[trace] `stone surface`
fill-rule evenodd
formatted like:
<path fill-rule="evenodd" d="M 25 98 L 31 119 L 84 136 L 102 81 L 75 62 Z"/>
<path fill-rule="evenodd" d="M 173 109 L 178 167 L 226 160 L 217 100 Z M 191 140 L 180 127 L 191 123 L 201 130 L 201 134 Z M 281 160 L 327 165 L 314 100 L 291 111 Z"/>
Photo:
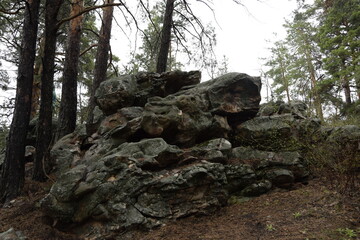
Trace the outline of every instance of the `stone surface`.
<path fill-rule="evenodd" d="M 253 197 L 267 192 L 276 187 L 290 187 L 294 182 L 304 180 L 309 175 L 303 155 L 304 139 L 311 135 L 312 141 L 322 141 L 330 138 L 332 130 L 322 132 L 319 121 L 307 118 L 304 105 L 300 103 L 287 104 L 279 102 L 259 109 L 261 83 L 259 78 L 237 73 L 231 73 L 200 84 L 200 72 L 171 72 L 162 74 L 152 73 L 140 73 L 134 76 L 124 76 L 104 82 L 97 91 L 97 100 L 104 115 L 100 114 L 94 132 L 91 136 L 86 136 L 85 128 L 81 127 L 55 144 L 51 152 L 58 178 L 48 194 L 41 202 L 41 207 L 47 215 L 60 221 L 75 224 L 78 232 L 87 232 L 96 225 L 99 230 L 95 239 L 103 239 L 118 232 L 134 228 L 151 228 L 159 226 L 167 221 L 195 214 L 209 214 L 227 204 L 232 196 L 243 198 Z M 95 233 L 89 237 L 95 237 Z"/>
<path fill-rule="evenodd" d="M 258 110 L 260 100 L 261 100 L 260 94 L 261 84 L 259 79 L 251 77 L 245 74 L 234 73 L 230 73 L 223 76 L 200 84 L 190 89 L 181 91 L 165 98 L 156 97 L 149 99 L 146 105 L 141 125 L 145 132 L 152 137 L 161 137 L 170 143 L 182 146 L 190 146 L 213 138 L 226 137 L 232 126 L 236 123 L 243 122 L 255 116 Z"/>
<path fill-rule="evenodd" d="M 264 169 L 270 169 L 274 168 L 281 169 L 285 169 L 291 171 L 294 176 L 295 180 L 301 180 L 309 176 L 309 172 L 306 165 L 304 160 L 299 152 L 276 152 L 262 151 L 248 147 L 238 147 L 232 149 L 230 156 L 230 161 L 234 164 L 249 164 L 253 168 L 258 171 L 262 171 Z"/>
<path fill-rule="evenodd" d="M 232 143 L 236 146 L 252 146 L 258 149 L 269 151 L 298 151 L 305 147 L 308 141 L 317 135 L 321 128 L 320 122 L 315 119 L 300 119 L 288 113 L 287 114 L 270 116 L 264 116 L 256 117 L 237 126 L 236 132 L 233 136 Z"/>
<path fill-rule="evenodd" d="M 100 86 L 97 90 L 95 96 L 97 103 L 102 111 L 107 115 L 113 114 L 119 109 L 126 107 L 137 106 L 143 107 L 146 103 L 148 98 L 155 96 L 163 97 L 176 92 L 185 86 L 193 85 L 199 83 L 201 78 L 201 73 L 198 71 L 188 72 L 176 71 L 174 72 L 166 72 L 161 74 L 155 73 L 140 73 L 136 75 L 125 75 L 105 81 Z"/>
<path fill-rule="evenodd" d="M 23 234 L 22 232 L 14 230 L 15 229 L 11 228 L 5 232 L 1 233 L 0 234 L 0 240 L 23 240 L 27 239 Z"/>

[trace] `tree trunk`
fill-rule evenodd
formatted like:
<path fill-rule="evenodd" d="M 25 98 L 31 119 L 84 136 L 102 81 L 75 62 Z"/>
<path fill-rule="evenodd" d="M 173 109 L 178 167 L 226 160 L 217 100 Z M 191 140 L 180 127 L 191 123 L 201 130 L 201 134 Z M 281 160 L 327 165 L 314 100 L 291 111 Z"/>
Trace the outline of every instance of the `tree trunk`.
<path fill-rule="evenodd" d="M 41 102 L 37 129 L 36 152 L 36 157 L 34 161 L 33 179 L 39 181 L 43 181 L 46 179 L 46 175 L 44 171 L 44 167 L 45 159 L 47 158 L 52 137 L 52 117 L 53 95 L 53 88 L 54 76 L 56 43 L 57 37 L 57 18 L 59 10 L 63 0 L 47 0 L 45 8 L 45 40 L 43 64 L 43 71 L 41 79 Z"/>
<path fill-rule="evenodd" d="M 344 91 L 345 97 L 345 101 L 347 105 L 350 105 L 352 103 L 351 96 L 351 92 L 348 79 L 344 76 L 342 78 L 342 87 Z"/>
<path fill-rule="evenodd" d="M 40 107 L 41 87 L 41 78 L 43 67 L 42 62 L 44 45 L 45 41 L 44 37 L 42 37 L 39 42 L 38 51 L 38 55 L 35 59 L 34 76 L 34 78 L 32 90 L 32 97 L 31 112 L 30 119 L 31 119 L 35 118 L 38 113 Z"/>
<path fill-rule="evenodd" d="M 101 82 L 105 81 L 106 77 L 107 68 L 109 55 L 110 45 L 111 32 L 113 13 L 113 6 L 103 8 L 103 15 L 102 24 L 99 36 L 95 65 L 94 72 L 94 77 L 91 89 L 88 110 L 87 124 L 87 128 L 88 134 L 92 134 L 91 127 L 94 118 L 93 111 L 95 107 L 96 103 L 95 96 L 96 89 L 99 87 Z M 112 4 L 115 0 L 106 0 L 106 4 Z"/>
<path fill-rule="evenodd" d="M 24 160 L 26 139 L 29 121 L 30 120 L 31 102 L 35 56 L 36 52 L 36 43 L 37 37 L 39 8 L 40 0 L 28 0 L 24 15 L 23 35 L 19 66 L 18 69 L 17 86 L 15 107 L 13 115 L 13 118 L 7 143 L 4 163 L 1 174 L 0 183 L 0 202 L 7 202 L 19 195 L 22 189 L 24 183 L 25 169 L 25 164 Z"/>
<path fill-rule="evenodd" d="M 158 53 L 157 65 L 156 69 L 157 73 L 161 73 L 166 71 L 167 67 L 167 62 L 170 45 L 171 39 L 172 19 L 174 7 L 174 1 L 176 0 L 167 0 L 166 5 L 165 13 L 164 15 L 164 19 L 161 37 L 159 55 Z"/>
<path fill-rule="evenodd" d="M 78 66 L 80 51 L 81 25 L 83 18 L 81 14 L 80 16 L 71 20 L 69 29 L 68 34 L 67 47 L 66 52 L 62 88 L 62 92 L 57 131 L 55 137 L 55 141 L 68 134 L 74 131 L 76 126 L 77 104 L 77 88 Z M 79 14 L 83 9 L 83 0 L 72 0 L 70 17 Z"/>
<path fill-rule="evenodd" d="M 307 66 L 311 81 L 312 90 L 314 97 L 314 101 L 315 109 L 317 116 L 322 122 L 324 121 L 322 108 L 321 99 L 317 86 L 316 75 L 315 68 L 311 60 L 311 54 L 310 54 L 308 49 L 306 49 L 305 52 L 307 64 L 309 66 Z M 310 43 L 306 42 L 307 46 L 310 46 Z"/>

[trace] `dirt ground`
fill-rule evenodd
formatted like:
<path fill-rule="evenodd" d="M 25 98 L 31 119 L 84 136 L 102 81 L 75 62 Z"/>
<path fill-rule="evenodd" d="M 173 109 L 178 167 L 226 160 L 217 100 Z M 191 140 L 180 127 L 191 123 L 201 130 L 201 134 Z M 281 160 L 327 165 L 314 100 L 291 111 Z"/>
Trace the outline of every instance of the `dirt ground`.
<path fill-rule="evenodd" d="M 206 240 L 210 239 L 215 240 L 261 240 L 273 239 L 282 240 L 325 240 L 329 239 L 340 240 L 347 240 L 360 239 L 360 195 L 348 196 L 339 194 L 323 184 L 323 180 L 315 179 L 305 185 L 299 184 L 294 190 L 275 190 L 269 193 L 245 202 L 232 198 L 232 204 L 220 210 L 215 214 L 208 216 L 194 216 L 170 222 L 162 227 L 148 232 L 134 232 L 125 234 L 127 239 L 142 240 L 192 240 L 199 239 Z M 52 226 L 54 222 L 38 209 L 38 202 L 48 190 L 51 183 L 40 184 L 27 180 L 24 195 L 12 202 L 11 206 L 0 208 L 0 233 L 12 228 L 22 231 L 28 240 L 63 239 L 69 240 L 82 238 L 73 234 L 60 231 Z"/>

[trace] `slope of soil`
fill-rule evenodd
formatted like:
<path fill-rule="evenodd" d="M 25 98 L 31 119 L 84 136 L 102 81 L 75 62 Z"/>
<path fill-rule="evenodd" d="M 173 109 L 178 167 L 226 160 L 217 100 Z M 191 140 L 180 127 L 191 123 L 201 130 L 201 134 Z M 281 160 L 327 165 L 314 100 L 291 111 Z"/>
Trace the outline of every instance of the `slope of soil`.
<path fill-rule="evenodd" d="M 119 235 L 117 239 L 165 240 L 225 239 L 264 240 L 268 239 L 287 240 L 321 240 L 332 239 L 337 240 L 360 239 L 360 198 L 358 193 L 351 197 L 342 195 L 325 187 L 320 179 L 310 181 L 308 185 L 299 185 L 295 190 L 276 190 L 246 202 L 234 198 L 229 206 L 219 210 L 216 214 L 208 216 L 193 216 L 168 223 L 162 227 L 148 232 L 130 232 Z M 22 232 L 29 240 L 54 239 L 87 239 L 70 233 L 62 232 L 52 226 L 53 221 L 45 216 L 38 208 L 38 202 L 44 195 L 49 187 L 50 183 L 40 184 L 31 181 L 27 181 L 24 195 L 18 198 L 9 206 L 0 209 L 0 232 L 4 232 L 11 227 Z"/>
<path fill-rule="evenodd" d="M 313 180 L 306 186 L 298 186 L 297 190 L 287 191 L 275 191 L 243 203 L 234 201 L 231 205 L 222 209 L 216 214 L 212 216 L 202 217 L 192 217 L 168 224 L 160 229 L 147 233 L 142 234 L 138 233 L 134 235 L 134 239 L 154 240 L 165 239 L 181 240 L 200 239 L 243 239 L 256 240 L 275 239 L 279 240 L 330 239 L 358 239 L 354 236 L 350 237 L 346 235 L 356 234 L 360 238 L 360 199 L 355 197 L 347 197 L 330 190 L 326 187 L 318 180 Z"/>

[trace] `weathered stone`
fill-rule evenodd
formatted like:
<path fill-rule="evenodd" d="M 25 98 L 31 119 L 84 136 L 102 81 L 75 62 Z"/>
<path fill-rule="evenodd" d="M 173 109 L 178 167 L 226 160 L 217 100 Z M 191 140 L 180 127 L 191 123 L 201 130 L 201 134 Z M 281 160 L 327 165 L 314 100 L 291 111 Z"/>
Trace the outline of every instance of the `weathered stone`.
<path fill-rule="evenodd" d="M 54 171 L 56 175 L 60 175 L 61 173 L 66 171 L 77 164 L 81 157 L 81 147 L 82 137 L 75 132 L 65 136 L 55 143 L 51 150 L 50 155 L 51 153 L 51 158 L 55 167 Z"/>
<path fill-rule="evenodd" d="M 155 73 L 137 73 L 136 77 L 138 85 L 138 90 L 135 96 L 135 105 L 139 106 L 143 106 L 147 103 L 147 99 L 154 96 L 165 97 L 169 95 L 177 92 L 183 87 L 188 86 L 192 86 L 200 83 L 201 77 L 201 72 L 197 71 L 184 72 L 180 71 L 171 71 L 173 72 Z"/>
<path fill-rule="evenodd" d="M 202 83 L 188 90 L 181 91 L 173 95 L 163 98 L 158 97 L 149 99 L 145 107 L 142 123 L 142 128 L 152 137 L 162 137 L 170 143 L 182 146 L 190 146 L 217 137 L 227 137 L 228 133 L 231 129 L 229 125 L 244 121 L 256 115 L 258 108 L 260 99 L 260 81 L 245 74 L 231 73 L 204 83 Z"/>
<path fill-rule="evenodd" d="M 27 239 L 21 231 L 17 231 L 12 228 L 10 228 L 10 229 L 2 233 L 0 233 L 0 240 L 23 240 Z"/>
<path fill-rule="evenodd" d="M 278 168 L 274 168 L 274 169 L 265 170 L 263 173 L 263 177 L 271 182 L 273 185 L 281 187 L 287 187 L 291 186 L 295 179 L 293 174 L 290 170 Z"/>
<path fill-rule="evenodd" d="M 232 138 L 232 143 L 236 146 L 251 146 L 258 149 L 268 151 L 297 151 L 302 149 L 308 142 L 320 129 L 320 124 L 318 121 L 309 119 L 299 119 L 290 114 L 284 114 L 282 115 L 256 117 L 237 126 L 237 129 Z"/>
<path fill-rule="evenodd" d="M 238 193 L 247 186 L 253 183 L 256 179 L 256 175 L 254 171 L 249 165 L 244 164 L 240 164 L 238 165 L 225 165 L 225 172 L 227 179 L 228 183 L 226 187 L 230 193 Z"/>
<path fill-rule="evenodd" d="M 240 195 L 248 197 L 252 197 L 259 196 L 271 190 L 272 186 L 272 183 L 268 180 L 261 180 L 249 185 L 250 186 L 248 186 L 240 192 Z"/>
<path fill-rule="evenodd" d="M 129 129 L 128 125 L 131 121 L 135 119 L 139 119 L 142 116 L 143 108 L 139 107 L 129 107 L 127 108 L 123 108 L 119 110 L 118 111 L 118 112 L 108 116 L 102 121 L 97 131 L 99 133 L 98 134 L 102 135 L 112 130 L 114 131 L 111 134 L 121 129 Z M 123 134 L 127 136 L 131 135 L 131 133 L 126 134 L 123 130 Z M 125 142 L 126 141 L 126 137 L 124 137 Z"/>
<path fill-rule="evenodd" d="M 105 81 L 100 86 L 97 90 L 95 95 L 97 103 L 103 112 L 107 115 L 115 113 L 117 109 L 133 106 L 139 106 L 143 107 L 146 103 L 148 98 L 156 96 L 164 97 L 170 94 L 172 94 L 178 91 L 185 86 L 197 84 L 200 82 L 201 74 L 199 71 L 186 72 L 178 71 L 168 72 L 159 74 L 157 73 L 140 73 L 136 75 L 125 75 Z"/>
<path fill-rule="evenodd" d="M 206 160 L 210 162 L 214 162 L 223 163 L 227 162 L 228 157 L 227 156 L 228 154 L 231 150 L 231 143 L 227 140 L 223 138 L 217 138 L 199 144 L 185 151 L 185 155 L 186 155 L 188 159 L 190 156 L 193 157 L 198 160 Z"/>
<path fill-rule="evenodd" d="M 102 82 L 97 90 L 95 95 L 96 101 L 101 110 L 107 115 L 109 115 L 124 107 L 128 107 L 133 105 L 137 88 L 136 80 L 134 76 L 124 75 L 117 78 L 115 78 Z"/>
<path fill-rule="evenodd" d="M 306 104 L 300 101 L 294 101 L 289 104 L 290 103 L 285 103 L 281 101 L 276 101 L 278 102 L 269 102 L 262 105 L 259 110 L 257 116 L 268 116 L 286 114 L 290 114 L 298 118 L 304 119 L 310 116 L 306 113 L 307 108 Z"/>
<path fill-rule="evenodd" d="M 232 120 L 237 122 L 240 120 L 244 121 L 250 119 L 255 116 L 259 108 L 261 84 L 260 78 L 251 77 L 245 74 L 237 73 L 228 73 L 218 78 L 205 82 L 189 91 L 194 92 L 205 93 L 210 103 L 210 111 L 223 116 L 230 116 Z"/>
<path fill-rule="evenodd" d="M 244 164 L 248 164 L 257 171 L 268 168 L 279 167 L 292 171 L 296 180 L 301 180 L 309 176 L 309 172 L 302 157 L 299 152 L 274 152 L 262 151 L 258 150 L 248 147 L 238 147 L 232 149 L 230 156 L 230 162 Z"/>

